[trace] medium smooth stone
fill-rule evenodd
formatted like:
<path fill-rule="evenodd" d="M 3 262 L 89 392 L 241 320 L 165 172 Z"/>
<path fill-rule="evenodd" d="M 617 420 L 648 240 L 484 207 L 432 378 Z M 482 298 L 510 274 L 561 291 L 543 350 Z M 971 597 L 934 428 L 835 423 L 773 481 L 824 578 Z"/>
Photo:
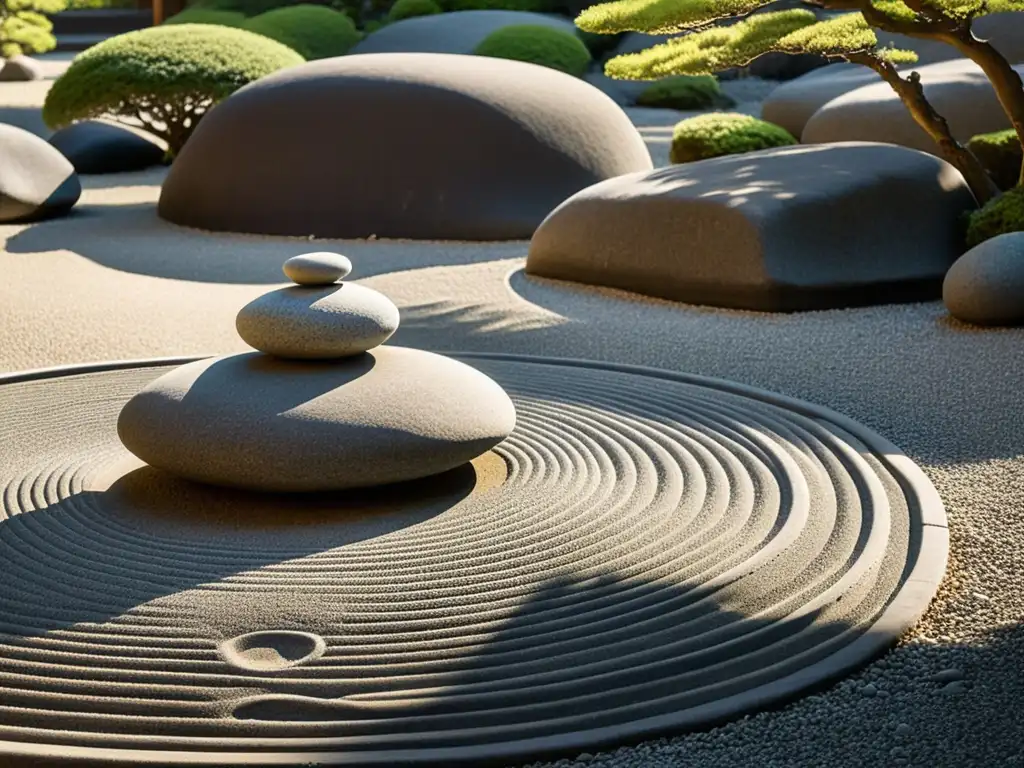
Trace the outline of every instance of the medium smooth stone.
<path fill-rule="evenodd" d="M 352 269 L 352 262 L 344 255 L 330 252 L 315 252 L 291 257 L 284 262 L 282 269 L 285 275 L 296 284 L 315 286 L 331 285 L 351 273 Z"/>
<path fill-rule="evenodd" d="M 50 137 L 50 143 L 68 158 L 78 173 L 90 175 L 131 172 L 146 169 L 163 163 L 165 152 L 159 145 L 125 128 L 97 121 L 82 121 L 59 130 Z"/>
<path fill-rule="evenodd" d="M 333 364 L 288 362 L 254 353 L 203 360 L 180 367 L 151 382 L 125 405 L 118 419 L 118 434 L 128 450 L 152 466 L 199 482 L 265 491 L 325 491 L 384 484 L 424 477 L 452 469 L 484 453 L 505 439 L 515 427 L 515 406 L 498 384 L 481 372 L 453 359 L 422 351 L 398 347 L 384 347 Z"/>
<path fill-rule="evenodd" d="M 388 25 L 372 33 L 355 45 L 348 55 L 390 53 L 419 53 L 472 54 L 478 45 L 493 32 L 506 27 L 522 25 L 544 26 L 575 34 L 575 27 L 571 20 L 563 17 L 538 13 L 500 10 L 468 10 L 405 19 Z"/>
<path fill-rule="evenodd" d="M 79 179 L 70 162 L 57 150 L 40 137 L 14 126 L 0 124 L 0 222 L 31 221 L 65 214 L 77 203 L 82 191 Z"/>
<path fill-rule="evenodd" d="M 26 82 L 42 80 L 44 76 L 42 68 L 38 62 L 26 56 L 16 56 L 0 62 L 0 82 Z"/>
<path fill-rule="evenodd" d="M 948 271 L 943 286 L 943 300 L 950 314 L 962 321 L 979 325 L 994 326 L 1010 326 L 1024 324 L 1024 231 L 1001 235 L 981 243 L 960 257 Z"/>
<path fill-rule="evenodd" d="M 939 148 L 923 129 L 918 126 L 901 100 L 887 83 L 880 81 L 856 89 L 825 104 L 808 121 L 801 136 L 802 142 L 810 144 L 849 141 L 865 141 L 889 143 L 939 155 Z M 945 117 L 953 135 L 958 141 L 965 142 L 976 135 L 1010 128 L 1009 118 L 1002 109 L 991 85 L 980 68 L 968 60 L 958 59 L 916 68 L 920 74 L 926 97 L 939 114 Z M 1024 64 L 1014 68 L 1024 74 Z"/>
<path fill-rule="evenodd" d="M 960 217 L 977 204 L 959 172 L 944 161 L 921 152 L 886 145 L 856 143 L 813 147 L 793 146 L 707 160 L 622 176 L 581 191 L 554 210 L 538 229 L 530 245 L 525 271 L 532 275 L 622 289 L 652 296 L 703 305 L 769 311 L 820 309 L 938 298 L 944 273 L 961 252 Z"/>
<path fill-rule="evenodd" d="M 377 291 L 352 283 L 345 283 L 319 287 L 291 286 L 261 295 L 242 308 L 236 316 L 236 329 L 243 340 L 254 348 L 277 357 L 300 359 L 325 359 L 345 357 L 361 353 L 378 346 L 390 337 L 399 326 L 399 311 L 390 299 Z"/>
<path fill-rule="evenodd" d="M 441 54 L 380 54 L 324 59 L 280 71 L 239 90 L 205 116 L 171 168 L 160 193 L 159 214 L 170 222 L 206 230 L 294 236 L 492 241 L 529 238 L 546 215 L 568 196 L 603 179 L 653 167 L 644 140 L 619 105 L 582 80 L 548 68 L 511 60 Z"/>
<path fill-rule="evenodd" d="M 768 95 L 763 104 L 761 114 L 763 119 L 783 127 L 794 136 L 799 137 L 810 119 L 821 107 L 835 99 L 862 86 L 883 82 L 876 73 L 862 65 L 847 63 L 835 63 L 812 71 L 800 77 L 782 84 Z"/>

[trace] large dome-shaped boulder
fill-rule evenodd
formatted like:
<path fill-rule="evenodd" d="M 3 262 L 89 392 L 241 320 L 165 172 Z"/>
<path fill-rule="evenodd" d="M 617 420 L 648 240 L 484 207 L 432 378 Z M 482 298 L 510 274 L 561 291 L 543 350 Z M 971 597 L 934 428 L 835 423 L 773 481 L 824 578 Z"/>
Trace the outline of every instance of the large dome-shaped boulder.
<path fill-rule="evenodd" d="M 0 223 L 36 220 L 61 215 L 67 212 L 77 203 L 82 191 L 80 181 L 71 163 L 57 150 L 40 137 L 14 126 L 0 123 Z"/>
<path fill-rule="evenodd" d="M 944 273 L 961 252 L 960 216 L 976 204 L 960 173 L 944 161 L 920 152 L 887 145 L 851 143 L 818 147 L 794 146 L 702 161 L 628 175 L 598 184 L 568 199 L 541 224 L 531 242 L 526 267 L 528 274 L 615 288 L 696 304 L 769 311 L 820 309 L 938 298 Z"/>
<path fill-rule="evenodd" d="M 801 137 L 803 143 L 826 143 L 848 141 L 866 141 L 890 143 L 939 155 L 940 149 L 931 138 L 913 119 L 903 102 L 887 83 L 879 81 L 862 87 L 832 100 L 815 113 L 807 123 Z M 954 137 L 963 143 L 978 134 L 987 133 L 1011 127 L 1009 119 L 1003 110 L 989 81 L 980 68 L 970 60 L 958 59 L 917 68 L 929 102 L 947 121 Z M 1019 65 L 1014 68 L 1024 74 L 1024 66 Z"/>
<path fill-rule="evenodd" d="M 762 118 L 784 128 L 795 137 L 800 137 L 808 121 L 824 105 L 841 96 L 863 86 L 883 82 L 876 73 L 862 65 L 849 63 L 836 63 L 820 68 L 800 77 L 780 85 L 767 96 L 762 106 Z"/>
<path fill-rule="evenodd" d="M 529 238 L 548 212 L 572 194 L 601 180 L 653 167 L 643 139 L 623 111 L 611 99 L 581 80 L 548 68 L 509 60 L 441 54 L 376 54 L 323 60 L 284 70 L 245 87 L 210 111 L 176 160 L 164 184 L 159 205 L 160 215 L 175 223 L 208 230 L 316 237 L 493 240 Z"/>
<path fill-rule="evenodd" d="M 367 36 L 350 51 L 350 55 L 376 53 L 431 53 L 472 54 L 478 45 L 492 33 L 505 27 L 523 25 L 544 26 L 574 33 L 575 27 L 571 20 L 558 16 L 528 12 L 496 10 L 470 10 L 409 18 L 388 25 Z"/>

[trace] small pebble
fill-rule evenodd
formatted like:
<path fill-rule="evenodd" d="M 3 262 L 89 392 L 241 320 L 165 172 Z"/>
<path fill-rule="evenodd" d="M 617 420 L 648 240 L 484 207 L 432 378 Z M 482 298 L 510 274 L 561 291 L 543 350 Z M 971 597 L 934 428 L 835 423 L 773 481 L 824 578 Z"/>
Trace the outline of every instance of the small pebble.
<path fill-rule="evenodd" d="M 947 668 L 933 675 L 928 678 L 929 681 L 943 684 L 952 682 L 962 680 L 964 676 L 961 670 L 954 668 Z"/>
<path fill-rule="evenodd" d="M 347 276 L 352 270 L 352 265 L 350 260 L 342 254 L 327 252 L 315 252 L 295 256 L 285 261 L 282 269 L 285 275 L 296 284 L 314 286 L 330 285 Z"/>
<path fill-rule="evenodd" d="M 873 697 L 877 695 L 878 691 L 874 685 L 869 683 L 861 688 L 861 693 L 868 697 Z"/>
<path fill-rule="evenodd" d="M 911 734 L 912 730 L 908 724 L 904 723 L 899 723 L 895 730 L 895 735 L 899 738 L 906 738 Z"/>
<path fill-rule="evenodd" d="M 948 695 L 958 695 L 966 692 L 967 690 L 966 684 L 962 681 L 958 680 L 959 681 L 950 682 L 941 689 L 942 693 Z"/>

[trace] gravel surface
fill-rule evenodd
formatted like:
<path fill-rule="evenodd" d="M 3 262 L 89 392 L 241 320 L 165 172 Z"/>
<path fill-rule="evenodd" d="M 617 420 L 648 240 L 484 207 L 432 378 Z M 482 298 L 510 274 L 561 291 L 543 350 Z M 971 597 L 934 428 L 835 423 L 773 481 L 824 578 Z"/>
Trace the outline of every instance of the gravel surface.
<path fill-rule="evenodd" d="M 969 767 L 1024 766 L 1024 630 L 1024 394 L 1024 330 L 973 330 L 950 320 L 939 303 L 781 316 L 702 309 L 528 278 L 521 272 L 526 243 L 493 244 L 317 241 L 313 250 L 336 248 L 354 260 L 354 277 L 391 295 L 404 315 L 394 343 L 439 350 L 495 350 L 637 363 L 737 380 L 827 405 L 864 423 L 894 441 L 925 469 L 948 508 L 952 553 L 947 579 L 924 620 L 890 654 L 821 693 L 714 730 L 561 761 L 555 765 L 750 767 L 876 766 Z M 249 298 L 284 280 L 278 265 L 310 243 L 285 239 L 221 236 L 183 230 L 160 222 L 153 212 L 161 172 L 90 180 L 80 212 L 68 220 L 0 229 L 0 371 L 93 360 L 245 349 L 234 333 L 233 314 Z M 676 114 L 645 121 L 644 112 L 634 115 L 658 159 L 659 134 Z"/>

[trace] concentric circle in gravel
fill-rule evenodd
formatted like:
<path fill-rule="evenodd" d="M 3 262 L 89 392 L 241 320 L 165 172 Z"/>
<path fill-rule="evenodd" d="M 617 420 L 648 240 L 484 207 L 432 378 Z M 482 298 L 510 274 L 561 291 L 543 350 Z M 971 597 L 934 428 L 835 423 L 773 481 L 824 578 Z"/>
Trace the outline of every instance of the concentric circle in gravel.
<path fill-rule="evenodd" d="M 947 549 L 944 509 L 918 468 L 884 439 L 841 416 L 805 403 L 730 383 L 651 370 L 552 360 L 469 355 L 459 358 L 495 377 L 515 401 L 519 422 L 513 436 L 472 465 L 426 482 L 340 495 L 282 496 L 247 494 L 188 484 L 139 465 L 116 440 L 115 421 L 122 404 L 168 364 L 121 364 L 8 377 L 0 383 L 0 564 L 0 760 L 6 766 L 67 759 L 175 764 L 423 764 L 528 759 L 705 726 L 778 703 L 841 676 L 879 653 L 923 613 L 943 573 Z"/>

